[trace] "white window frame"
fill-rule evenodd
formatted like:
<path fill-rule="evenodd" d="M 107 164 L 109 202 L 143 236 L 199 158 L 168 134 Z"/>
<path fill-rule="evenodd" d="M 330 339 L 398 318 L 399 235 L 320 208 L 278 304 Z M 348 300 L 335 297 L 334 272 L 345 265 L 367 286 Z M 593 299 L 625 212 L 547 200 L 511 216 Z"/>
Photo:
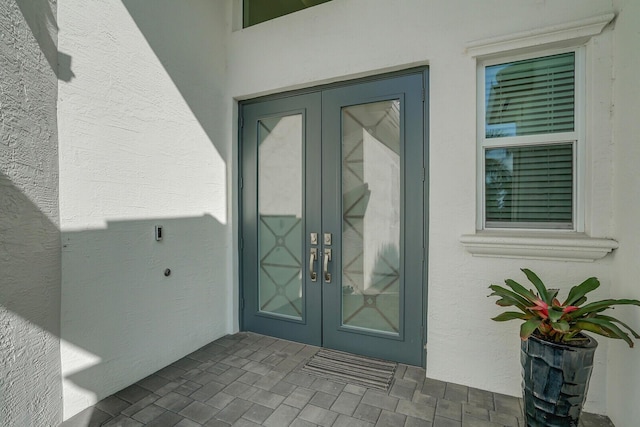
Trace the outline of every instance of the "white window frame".
<path fill-rule="evenodd" d="M 585 231 L 585 193 L 586 145 L 585 137 L 586 93 L 586 69 L 585 50 L 584 46 L 567 48 L 543 50 L 520 55 L 498 56 L 479 61 L 477 65 L 477 151 L 476 155 L 477 163 L 477 230 L 500 231 L 543 231 L 553 233 L 580 233 Z M 535 146 L 561 143 L 573 143 L 573 175 L 572 228 L 554 228 L 552 223 L 548 223 L 543 227 L 535 223 L 527 224 L 511 227 L 488 227 L 486 223 L 485 200 L 485 150 L 489 148 L 517 146 Z M 574 131 L 570 132 L 494 138 L 486 138 L 485 123 L 486 106 L 485 71 L 486 67 L 494 65 L 550 56 L 574 51 L 575 57 L 575 90 L 574 113 Z"/>

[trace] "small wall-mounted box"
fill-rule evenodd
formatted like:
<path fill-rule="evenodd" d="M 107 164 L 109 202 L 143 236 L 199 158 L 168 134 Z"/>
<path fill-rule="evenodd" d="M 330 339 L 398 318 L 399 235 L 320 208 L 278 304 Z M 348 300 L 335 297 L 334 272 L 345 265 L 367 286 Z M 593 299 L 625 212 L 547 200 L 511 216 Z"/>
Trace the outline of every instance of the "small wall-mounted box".
<path fill-rule="evenodd" d="M 157 241 L 161 241 L 163 238 L 163 226 L 161 226 L 157 225 L 156 227 L 155 225 L 155 240 Z"/>

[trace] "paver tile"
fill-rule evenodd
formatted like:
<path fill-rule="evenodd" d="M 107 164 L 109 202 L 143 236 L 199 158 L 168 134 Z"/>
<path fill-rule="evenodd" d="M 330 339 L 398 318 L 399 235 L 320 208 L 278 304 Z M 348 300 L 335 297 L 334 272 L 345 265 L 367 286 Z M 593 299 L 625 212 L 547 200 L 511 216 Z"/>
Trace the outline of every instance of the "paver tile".
<path fill-rule="evenodd" d="M 199 388 L 189 395 L 192 399 L 204 402 L 210 399 L 224 389 L 226 385 L 213 381 L 212 381 L 207 384 Z"/>
<path fill-rule="evenodd" d="M 275 409 L 284 401 L 285 397 L 268 391 L 263 390 L 259 390 L 248 399 L 253 403 L 257 403 L 270 408 Z"/>
<path fill-rule="evenodd" d="M 161 427 L 174 426 L 185 418 L 173 412 L 169 411 L 165 411 L 164 413 L 150 422 L 146 424 L 146 427 Z"/>
<path fill-rule="evenodd" d="M 300 411 L 299 409 L 289 406 L 285 405 L 281 405 L 264 421 L 263 425 L 269 427 L 277 427 L 288 426 L 296 417 Z"/>
<path fill-rule="evenodd" d="M 431 421 L 434 416 L 436 408 L 429 406 L 415 403 L 411 401 L 400 400 L 397 407 L 396 412 L 402 414 L 416 418 L 422 419 L 427 421 Z"/>
<path fill-rule="evenodd" d="M 395 411 L 398 403 L 398 399 L 394 397 L 389 396 L 382 392 L 378 390 L 369 389 L 365 393 L 363 397 L 362 402 L 370 405 L 376 407 L 386 410 L 391 411 Z"/>
<path fill-rule="evenodd" d="M 376 424 L 374 425 L 377 427 L 392 427 L 403 426 L 406 420 L 406 416 L 405 415 L 385 410 L 383 410 L 380 415 Z"/>
<path fill-rule="evenodd" d="M 349 416 L 350 417 L 355 411 L 361 400 L 361 396 L 356 395 L 350 393 L 342 392 L 338 397 L 330 408 L 332 411 Z"/>
<path fill-rule="evenodd" d="M 177 393 L 171 392 L 156 401 L 155 404 L 164 408 L 171 411 L 178 412 L 195 400 L 191 398 Z"/>
<path fill-rule="evenodd" d="M 252 403 L 248 401 L 241 399 L 237 398 L 227 405 L 215 415 L 215 418 L 226 422 L 230 424 L 234 423 L 248 411 L 252 405 Z"/>
<path fill-rule="evenodd" d="M 134 404 L 121 411 L 122 414 L 129 417 L 150 405 L 161 397 L 155 394 L 150 394 L 145 397 Z"/>
<path fill-rule="evenodd" d="M 316 427 L 318 426 L 314 423 L 309 422 L 305 420 L 298 418 L 296 418 L 290 425 L 290 427 Z"/>
<path fill-rule="evenodd" d="M 454 402 L 468 402 L 468 387 L 462 385 L 447 383 L 446 386 L 444 399 Z"/>
<path fill-rule="evenodd" d="M 437 415 L 434 419 L 433 427 L 461 427 L 462 425 L 461 421 L 453 420 L 452 419 L 438 416 Z"/>
<path fill-rule="evenodd" d="M 111 395 L 100 401 L 95 406 L 102 411 L 107 413 L 112 416 L 116 416 L 120 414 L 120 412 L 130 406 L 130 404 L 124 400 L 114 395 Z"/>
<path fill-rule="evenodd" d="M 103 424 L 104 427 L 143 427 L 143 424 L 135 420 L 125 416 L 121 414 L 118 416 Z"/>
<path fill-rule="evenodd" d="M 273 409 L 257 404 L 253 404 L 245 414 L 243 414 L 243 418 L 245 418 L 253 422 L 260 424 L 264 422 L 273 412 Z"/>
<path fill-rule="evenodd" d="M 354 412 L 353 417 L 374 423 L 377 422 L 381 412 L 380 408 L 363 403 L 360 403 Z"/>
<path fill-rule="evenodd" d="M 340 414 L 332 426 L 333 427 L 373 427 L 375 424 L 359 419 L 354 418 L 343 414 Z"/>
<path fill-rule="evenodd" d="M 336 400 L 337 396 L 329 394 L 322 392 L 316 392 L 309 402 L 310 404 L 321 407 L 325 409 L 330 409 L 330 408 Z"/>
<path fill-rule="evenodd" d="M 288 397 L 297 387 L 296 385 L 289 383 L 285 381 L 280 381 L 270 389 L 268 390 L 271 392 L 281 395 L 285 397 Z"/>
<path fill-rule="evenodd" d="M 201 424 L 186 418 L 184 418 L 174 426 L 172 427 L 199 427 L 203 426 Z"/>
<path fill-rule="evenodd" d="M 389 395 L 396 398 L 408 400 L 412 400 L 417 383 L 413 381 L 409 380 L 401 379 L 396 379 L 393 384 L 389 392 Z"/>
<path fill-rule="evenodd" d="M 453 420 L 460 421 L 462 420 L 462 404 L 459 402 L 453 402 L 443 399 L 439 399 L 437 403 L 435 415 L 441 417 L 445 417 Z"/>
<path fill-rule="evenodd" d="M 169 365 L 161 369 L 154 374 L 170 380 L 174 380 L 182 376 L 187 370 L 179 368 L 178 366 Z M 193 369 L 191 366 L 188 370 Z"/>
<path fill-rule="evenodd" d="M 166 409 L 152 404 L 131 415 L 131 419 L 132 418 L 140 422 L 145 424 L 150 422 L 162 414 L 166 411 Z"/>
<path fill-rule="evenodd" d="M 309 404 L 300 412 L 299 417 L 305 420 L 313 423 L 319 425 L 327 427 L 331 426 L 338 416 L 338 414 L 336 413 L 317 406 Z"/>
<path fill-rule="evenodd" d="M 312 390 L 301 387 L 297 387 L 284 401 L 283 403 L 297 408 L 302 409 L 311 399 L 316 392 Z"/>
<path fill-rule="evenodd" d="M 468 395 L 468 403 L 475 406 L 489 410 L 493 410 L 495 409 L 493 393 L 475 388 L 469 386 Z"/>
<path fill-rule="evenodd" d="M 338 383 L 320 378 L 318 378 L 312 383 L 310 388 L 330 394 L 336 395 L 336 396 L 340 394 L 344 388 L 345 384 Z"/>
<path fill-rule="evenodd" d="M 433 425 L 431 421 L 429 421 L 421 419 L 408 416 L 405 422 L 405 423 L 404 427 L 430 427 Z"/>
<path fill-rule="evenodd" d="M 435 397 L 439 399 L 444 398 L 446 386 L 447 383 L 442 381 L 427 378 L 424 382 L 422 389 L 422 393 L 428 395 Z"/>
<path fill-rule="evenodd" d="M 502 425 L 506 427 L 518 427 L 518 421 L 516 416 L 508 414 L 495 412 L 496 411 L 489 411 L 489 417 L 492 422 Z"/>
<path fill-rule="evenodd" d="M 136 384 L 134 384 L 114 394 L 121 399 L 133 404 L 152 393 L 150 391 Z"/>
<path fill-rule="evenodd" d="M 347 384 L 344 389 L 345 390 L 342 391 L 361 396 L 366 392 L 367 388 L 357 385 L 351 384 Z"/>
<path fill-rule="evenodd" d="M 494 393 L 494 397 L 495 407 L 496 412 L 512 415 L 515 417 L 523 417 L 523 412 L 520 403 L 519 398 L 498 393 Z"/>
<path fill-rule="evenodd" d="M 486 408 L 479 407 L 469 403 L 462 403 L 462 410 L 463 422 L 466 417 L 471 417 L 479 419 L 489 420 L 489 410 L 485 409 Z"/>
<path fill-rule="evenodd" d="M 205 404 L 198 401 L 194 401 L 186 407 L 180 411 L 178 414 L 197 422 L 201 424 L 205 423 L 213 417 L 219 410 L 211 406 Z"/>
<path fill-rule="evenodd" d="M 164 378 L 154 374 L 153 374 L 137 382 L 137 384 L 153 392 L 154 392 L 171 381 L 171 380 Z"/>
<path fill-rule="evenodd" d="M 223 409 L 236 398 L 223 392 L 220 392 L 205 402 L 205 403 L 218 409 Z"/>

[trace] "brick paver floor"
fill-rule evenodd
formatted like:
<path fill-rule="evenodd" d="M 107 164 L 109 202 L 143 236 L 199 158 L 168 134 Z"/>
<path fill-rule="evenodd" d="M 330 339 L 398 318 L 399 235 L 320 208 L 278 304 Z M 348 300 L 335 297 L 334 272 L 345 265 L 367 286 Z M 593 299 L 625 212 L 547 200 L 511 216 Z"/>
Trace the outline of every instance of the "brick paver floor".
<path fill-rule="evenodd" d="M 352 384 L 338 383 L 300 372 L 299 368 L 317 351 L 316 347 L 251 333 L 243 332 L 221 338 L 105 399 L 63 423 L 63 427 L 110 426 L 214 427 L 219 426 L 249 427 L 256 426 L 279 427 L 291 426 L 362 427 L 368 426 L 411 427 L 423 426 L 442 427 L 524 427 L 521 399 L 469 387 L 425 378 L 425 369 L 399 364 L 391 389 L 385 392 Z M 608 418 L 584 413 L 580 427 L 613 427 Z"/>

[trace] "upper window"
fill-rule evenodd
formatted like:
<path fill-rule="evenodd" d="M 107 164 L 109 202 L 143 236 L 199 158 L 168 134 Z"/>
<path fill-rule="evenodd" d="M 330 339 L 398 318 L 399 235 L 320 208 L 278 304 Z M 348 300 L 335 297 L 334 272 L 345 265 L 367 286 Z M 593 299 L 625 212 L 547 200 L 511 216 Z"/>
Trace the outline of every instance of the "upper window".
<path fill-rule="evenodd" d="M 243 0 L 243 27 L 247 27 L 288 14 L 329 1 L 331 0 Z"/>
<path fill-rule="evenodd" d="M 484 82 L 479 89 L 481 124 L 479 139 L 481 180 L 482 184 L 480 202 L 482 223 L 479 228 L 490 229 L 506 228 L 578 230 L 577 220 L 582 202 L 578 195 L 578 180 L 582 167 L 577 160 L 581 145 L 579 107 L 583 98 L 580 84 L 581 68 L 579 64 L 580 51 L 571 51 L 548 56 L 523 58 L 509 62 L 499 61 L 483 62 L 479 69 L 479 81 Z"/>

